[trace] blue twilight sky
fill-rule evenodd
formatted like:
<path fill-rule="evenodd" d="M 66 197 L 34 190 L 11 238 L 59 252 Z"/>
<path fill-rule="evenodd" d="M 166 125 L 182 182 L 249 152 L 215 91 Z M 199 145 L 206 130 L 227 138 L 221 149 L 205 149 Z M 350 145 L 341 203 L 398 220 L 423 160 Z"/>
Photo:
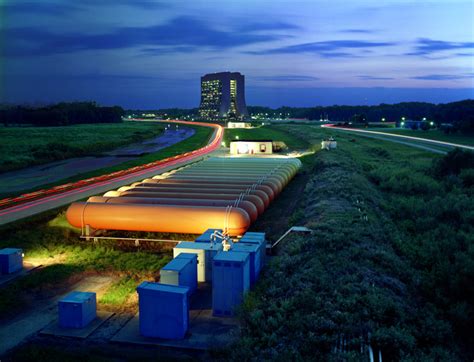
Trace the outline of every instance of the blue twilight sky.
<path fill-rule="evenodd" d="M 199 103 L 200 75 L 221 71 L 238 71 L 246 75 L 246 98 L 249 105 L 283 106 L 307 106 L 341 104 L 371 104 L 416 101 L 446 102 L 474 97 L 474 0 L 436 0 L 371 0 L 128 0 L 0 0 L 0 102 L 40 104 L 64 100 L 95 100 L 103 104 L 116 104 L 133 108 L 197 107 Z"/>

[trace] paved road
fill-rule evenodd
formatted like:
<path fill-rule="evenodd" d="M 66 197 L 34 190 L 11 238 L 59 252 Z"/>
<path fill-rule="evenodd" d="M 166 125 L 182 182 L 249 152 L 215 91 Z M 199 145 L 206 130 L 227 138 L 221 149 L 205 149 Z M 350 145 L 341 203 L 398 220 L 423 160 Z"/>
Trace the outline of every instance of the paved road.
<path fill-rule="evenodd" d="M 459 144 L 429 139 L 402 135 L 384 132 L 348 128 L 342 127 L 337 127 L 329 124 L 327 125 L 322 125 L 321 128 L 326 128 L 343 131 L 357 133 L 362 136 L 372 138 L 384 140 L 403 144 L 409 146 L 426 150 L 432 152 L 442 154 L 448 153 L 438 147 L 449 149 L 460 148 L 470 150 L 474 150 L 474 147 L 466 145 Z M 435 146 L 431 148 L 429 145 Z"/>
<path fill-rule="evenodd" d="M 188 163 L 197 161 L 207 156 L 219 148 L 223 137 L 223 131 L 221 126 L 213 125 L 216 129 L 208 145 L 199 150 L 194 153 L 177 160 L 173 160 L 161 165 L 104 181 L 99 182 L 61 193 L 48 196 L 1 210 L 0 211 L 0 225 L 9 223 L 26 217 L 62 206 L 66 205 L 72 202 L 105 192 L 110 190 L 142 180 L 170 170 Z M 196 125 L 206 125 L 203 123 L 191 122 Z M 192 123 L 181 121 L 173 121 L 177 123 Z M 168 123 L 172 122 L 166 121 Z"/>

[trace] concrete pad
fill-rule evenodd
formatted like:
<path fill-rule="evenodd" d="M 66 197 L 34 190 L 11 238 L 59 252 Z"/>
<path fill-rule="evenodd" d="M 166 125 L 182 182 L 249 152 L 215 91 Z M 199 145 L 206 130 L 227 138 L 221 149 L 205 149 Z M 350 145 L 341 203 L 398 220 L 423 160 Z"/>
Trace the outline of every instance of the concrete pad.
<path fill-rule="evenodd" d="M 82 339 L 86 338 L 106 321 L 115 314 L 111 312 L 97 311 L 97 317 L 87 326 L 83 328 L 64 328 L 60 327 L 57 319 L 52 322 L 40 331 L 40 334 L 46 335 L 50 335 L 64 337 L 72 337 Z"/>
<path fill-rule="evenodd" d="M 19 271 L 9 274 L 0 274 L 0 287 L 8 283 L 21 276 L 25 276 L 26 275 L 33 270 L 40 267 L 41 266 L 34 266 L 31 264 L 24 262 L 23 265 L 23 269 Z"/>
<path fill-rule="evenodd" d="M 87 291 L 96 292 L 98 296 L 114 281 L 114 278 L 103 276 L 95 276 L 91 277 L 87 277 L 70 287 L 67 292 L 50 299 L 37 301 L 34 306 L 30 309 L 20 313 L 10 320 L 0 323 L 0 356 L 4 354 L 9 350 L 20 344 L 23 340 L 36 333 L 57 318 L 58 314 L 57 305 L 58 301 L 68 294 L 71 290 Z"/>
<path fill-rule="evenodd" d="M 222 347 L 229 344 L 234 341 L 238 327 L 236 318 L 220 317 L 214 317 L 212 314 L 212 291 L 209 284 L 204 283 L 200 283 L 196 292 L 190 299 L 189 328 L 185 338 L 181 340 L 168 340 L 141 336 L 139 329 L 139 314 L 137 313 L 111 340 L 112 342 L 142 345 L 150 345 L 174 348 L 188 350 L 208 350 L 214 347 Z"/>

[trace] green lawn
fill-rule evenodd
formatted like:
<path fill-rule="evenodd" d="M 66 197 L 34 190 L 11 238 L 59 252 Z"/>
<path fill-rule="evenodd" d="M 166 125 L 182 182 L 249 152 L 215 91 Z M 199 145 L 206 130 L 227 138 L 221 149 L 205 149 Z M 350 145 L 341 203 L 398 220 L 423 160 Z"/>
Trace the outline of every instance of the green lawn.
<path fill-rule="evenodd" d="M 224 142 L 228 148 L 230 141 L 238 139 L 256 140 L 260 140 L 262 139 L 276 141 L 283 141 L 291 150 L 297 150 L 306 149 L 310 144 L 303 139 L 302 139 L 287 132 L 280 126 L 271 125 L 273 126 L 265 126 L 249 129 L 226 129 L 224 135 Z"/>
<path fill-rule="evenodd" d="M 40 185 L 36 188 L 22 191 L 22 194 L 42 189 L 46 189 L 55 186 L 67 183 L 85 179 L 113 172 L 156 161 L 200 148 L 207 144 L 214 131 L 213 128 L 196 126 L 187 126 L 195 129 L 195 133 L 190 137 L 169 147 L 162 149 L 154 153 L 147 154 L 132 160 L 113 166 L 92 171 L 85 173 L 79 174 L 69 178 L 63 179 L 54 183 Z M 17 194 L 5 193 L 0 193 L 0 198 L 10 197 Z"/>
<path fill-rule="evenodd" d="M 157 136 L 163 132 L 164 125 L 159 123 L 131 122 L 122 123 L 77 125 L 60 127 L 0 127 L 0 134 L 0 172 L 18 169 L 33 165 L 41 164 L 73 157 L 88 155 L 93 155 L 125 145 Z"/>
<path fill-rule="evenodd" d="M 448 142 L 461 144 L 464 145 L 474 146 L 474 135 L 468 136 L 470 135 L 452 134 L 446 134 L 442 131 L 438 130 L 430 130 L 426 131 L 418 130 L 398 129 L 381 129 L 380 131 L 384 132 L 397 134 L 429 139 Z"/>
<path fill-rule="evenodd" d="M 135 279 L 127 276 L 110 286 L 106 293 L 100 298 L 99 302 L 103 304 L 118 306 L 125 304 L 129 298 L 136 291 L 136 287 L 142 282 Z"/>

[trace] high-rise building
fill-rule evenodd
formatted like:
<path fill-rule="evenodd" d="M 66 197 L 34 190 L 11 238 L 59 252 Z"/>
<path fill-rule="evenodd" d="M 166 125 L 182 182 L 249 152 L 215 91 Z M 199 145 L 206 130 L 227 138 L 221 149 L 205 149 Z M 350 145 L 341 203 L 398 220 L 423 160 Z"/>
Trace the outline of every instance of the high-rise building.
<path fill-rule="evenodd" d="M 201 118 L 212 120 L 241 120 L 248 117 L 248 113 L 245 101 L 245 83 L 244 76 L 237 72 L 223 72 L 219 73 L 208 74 L 201 77 L 201 100 L 199 112 Z"/>

